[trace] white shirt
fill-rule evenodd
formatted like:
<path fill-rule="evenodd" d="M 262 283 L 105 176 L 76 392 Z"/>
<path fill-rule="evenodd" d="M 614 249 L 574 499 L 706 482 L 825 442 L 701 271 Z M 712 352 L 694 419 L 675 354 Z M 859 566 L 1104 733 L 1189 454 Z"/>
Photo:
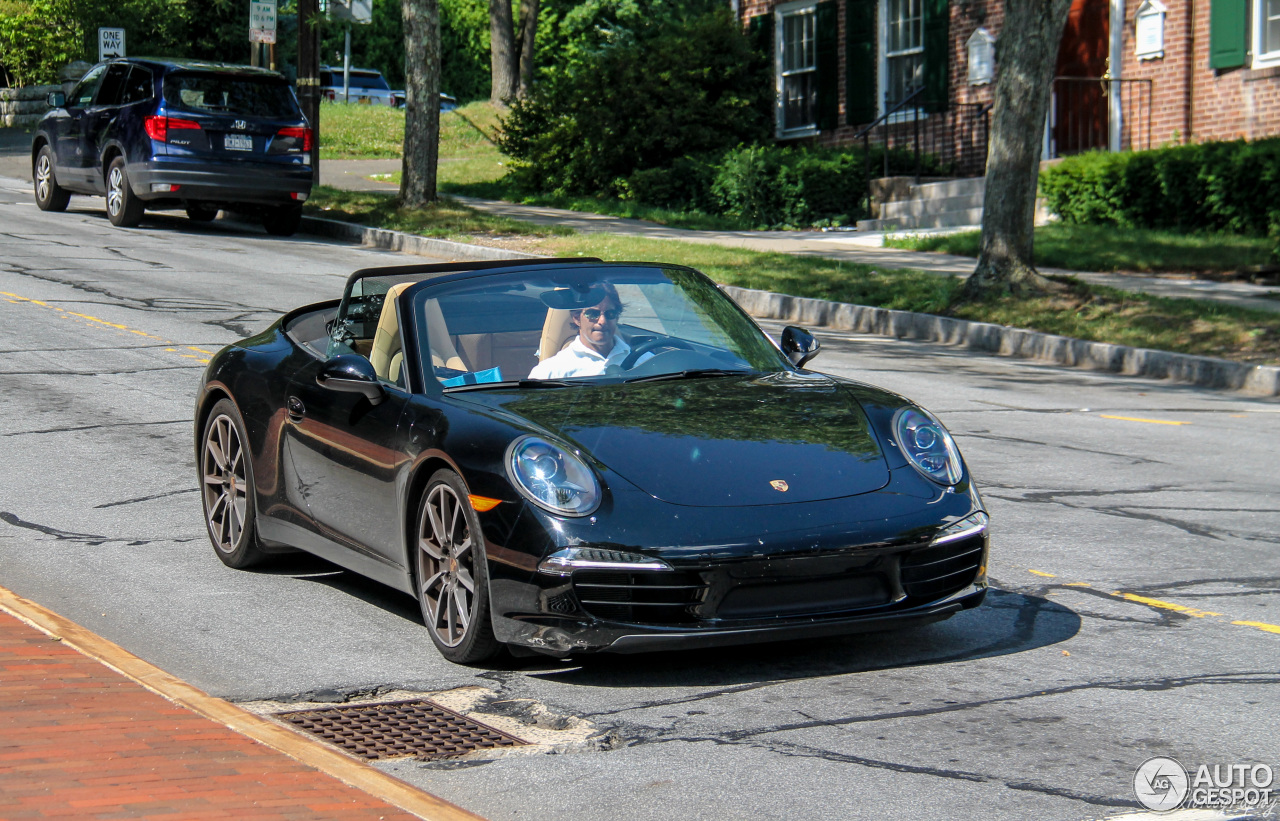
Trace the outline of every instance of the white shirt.
<path fill-rule="evenodd" d="M 566 377 L 603 375 L 609 365 L 620 366 L 631 351 L 630 346 L 619 338 L 615 337 L 615 344 L 606 358 L 583 344 L 580 337 L 576 336 L 568 346 L 555 355 L 537 364 L 529 375 L 529 379 L 554 379 Z"/>

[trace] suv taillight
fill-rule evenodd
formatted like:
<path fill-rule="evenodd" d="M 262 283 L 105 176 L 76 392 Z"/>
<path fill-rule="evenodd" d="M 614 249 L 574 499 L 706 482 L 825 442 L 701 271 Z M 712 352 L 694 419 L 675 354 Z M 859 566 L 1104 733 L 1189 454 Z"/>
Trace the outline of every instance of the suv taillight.
<path fill-rule="evenodd" d="M 287 127 L 279 130 L 277 137 L 294 138 L 302 140 L 302 151 L 307 152 L 311 152 L 313 145 L 313 132 L 311 128 L 295 127 Z"/>
<path fill-rule="evenodd" d="M 153 115 L 146 118 L 144 122 L 144 127 L 147 134 L 152 140 L 167 142 L 167 135 L 169 130 L 176 130 L 189 129 L 200 130 L 201 126 L 195 121 L 164 116 Z"/>

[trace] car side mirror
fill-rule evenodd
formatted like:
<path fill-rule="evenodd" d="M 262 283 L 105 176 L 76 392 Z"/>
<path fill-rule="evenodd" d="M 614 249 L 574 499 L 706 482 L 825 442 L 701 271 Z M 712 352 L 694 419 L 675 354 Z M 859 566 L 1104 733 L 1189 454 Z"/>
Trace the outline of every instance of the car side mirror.
<path fill-rule="evenodd" d="M 321 367 L 316 379 L 318 385 L 334 391 L 359 393 L 365 396 L 372 405 L 380 404 L 385 397 L 385 390 L 379 382 L 372 364 L 368 359 L 357 354 L 343 354 L 328 359 Z"/>
<path fill-rule="evenodd" d="M 60 91 L 55 91 L 47 94 L 46 99 L 47 104 L 51 109 L 64 108 L 66 103 L 66 97 L 64 93 Z"/>
<path fill-rule="evenodd" d="M 818 339 L 805 329 L 795 326 L 786 326 L 782 334 L 781 343 L 781 349 L 796 367 L 802 367 L 819 353 L 821 345 Z"/>

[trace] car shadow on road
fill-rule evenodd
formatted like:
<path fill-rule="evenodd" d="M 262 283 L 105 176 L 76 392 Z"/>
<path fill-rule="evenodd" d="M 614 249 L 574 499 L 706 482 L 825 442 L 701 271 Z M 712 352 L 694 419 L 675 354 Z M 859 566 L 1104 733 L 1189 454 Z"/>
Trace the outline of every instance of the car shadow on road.
<path fill-rule="evenodd" d="M 991 587 L 982 606 L 926 626 L 797 641 L 773 642 L 721 648 L 636 654 L 581 654 L 563 660 L 545 656 L 518 657 L 504 656 L 482 666 L 487 669 L 504 670 L 572 685 L 624 688 L 646 686 L 730 686 L 914 667 L 938 666 L 1030 651 L 1067 641 L 1079 632 L 1082 621 L 1077 612 L 1050 599 Z M 419 625 L 423 622 L 416 599 L 306 553 L 279 555 L 253 572 L 287 576 L 324 585 Z M 424 627 L 423 643 L 431 644 Z"/>
<path fill-rule="evenodd" d="M 605 654 L 575 657 L 567 662 L 551 662 L 555 669 L 533 670 L 542 662 L 534 660 L 523 667 L 525 674 L 562 683 L 595 687 L 710 686 L 750 685 L 758 682 L 809 678 L 910 667 L 937 666 L 1023 652 L 1067 641 L 1079 632 L 1082 617 L 1069 608 L 1045 598 L 992 588 L 983 606 L 957 614 L 948 620 L 921 627 L 801 641 L 781 642 L 704 650 L 630 655 Z"/>

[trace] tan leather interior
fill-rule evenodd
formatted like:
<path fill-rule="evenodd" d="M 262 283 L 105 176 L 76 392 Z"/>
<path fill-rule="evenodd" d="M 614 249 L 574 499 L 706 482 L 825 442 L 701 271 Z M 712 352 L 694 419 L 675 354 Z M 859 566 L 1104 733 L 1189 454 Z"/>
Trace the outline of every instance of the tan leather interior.
<path fill-rule="evenodd" d="M 412 283 L 402 283 L 393 286 L 388 290 L 369 355 L 376 374 L 381 378 L 394 383 L 399 381 L 400 369 L 403 357 L 398 315 L 396 308 L 397 297 Z M 436 301 L 430 300 L 426 302 L 424 314 L 428 330 L 428 343 L 432 352 L 433 365 L 442 366 L 457 370 L 466 370 L 449 336 L 442 313 Z"/>
<path fill-rule="evenodd" d="M 559 353 L 577 334 L 579 330 L 570 322 L 570 311 L 566 309 L 549 308 L 547 314 L 539 347 L 539 361 L 543 361 Z"/>

